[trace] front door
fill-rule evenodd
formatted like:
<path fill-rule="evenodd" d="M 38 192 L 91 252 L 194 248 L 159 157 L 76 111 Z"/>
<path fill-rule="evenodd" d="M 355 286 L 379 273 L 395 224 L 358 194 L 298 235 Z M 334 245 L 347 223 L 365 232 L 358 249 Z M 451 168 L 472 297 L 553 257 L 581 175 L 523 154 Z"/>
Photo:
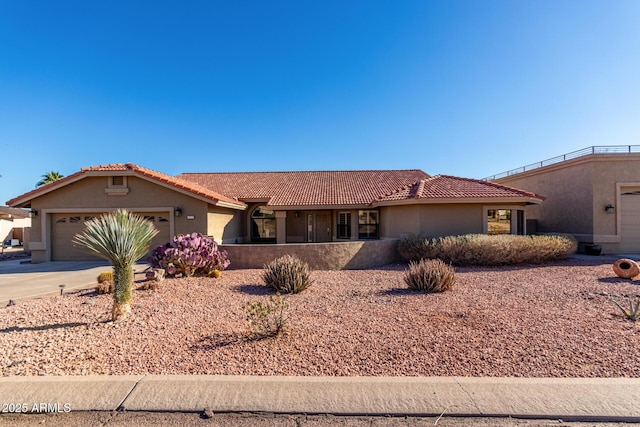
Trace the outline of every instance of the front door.
<path fill-rule="evenodd" d="M 332 224 L 330 212 L 311 212 L 307 214 L 307 242 L 330 242 L 332 239 L 331 224 Z"/>

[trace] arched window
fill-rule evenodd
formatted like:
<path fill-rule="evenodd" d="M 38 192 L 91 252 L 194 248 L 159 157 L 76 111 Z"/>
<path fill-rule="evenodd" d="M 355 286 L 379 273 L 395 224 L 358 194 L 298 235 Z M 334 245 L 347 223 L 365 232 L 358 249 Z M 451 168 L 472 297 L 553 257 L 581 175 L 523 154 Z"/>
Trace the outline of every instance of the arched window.
<path fill-rule="evenodd" d="M 251 239 L 253 242 L 276 243 L 276 219 L 274 211 L 268 209 L 264 206 L 260 206 L 253 211 L 251 217 Z"/>

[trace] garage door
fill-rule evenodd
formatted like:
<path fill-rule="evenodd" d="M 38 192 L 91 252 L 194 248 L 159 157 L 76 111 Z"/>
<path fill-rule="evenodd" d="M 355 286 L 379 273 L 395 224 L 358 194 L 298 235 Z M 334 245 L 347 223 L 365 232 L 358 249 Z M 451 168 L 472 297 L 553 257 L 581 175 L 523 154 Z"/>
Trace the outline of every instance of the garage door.
<path fill-rule="evenodd" d="M 72 213 L 70 214 L 52 214 L 51 238 L 52 248 L 52 261 L 59 261 L 96 260 L 102 259 L 73 244 L 72 242 L 75 235 L 84 231 L 84 222 L 96 216 L 92 214 L 86 214 Z M 152 222 L 159 231 L 158 235 L 154 238 L 150 246 L 151 251 L 158 246 L 163 244 L 170 240 L 170 225 L 168 213 L 137 213 Z"/>
<path fill-rule="evenodd" d="M 624 191 L 621 195 L 621 235 L 620 252 L 636 252 L 640 251 L 640 190 L 636 191 Z"/>

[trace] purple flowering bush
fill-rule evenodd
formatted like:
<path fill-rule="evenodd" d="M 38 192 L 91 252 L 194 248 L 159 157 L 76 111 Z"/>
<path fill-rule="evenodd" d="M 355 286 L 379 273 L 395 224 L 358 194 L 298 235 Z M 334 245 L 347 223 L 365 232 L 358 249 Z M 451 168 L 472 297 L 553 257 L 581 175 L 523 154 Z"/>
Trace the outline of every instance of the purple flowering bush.
<path fill-rule="evenodd" d="M 165 270 L 166 276 L 172 277 L 191 276 L 206 276 L 219 277 L 220 272 L 228 267 L 230 263 L 227 256 L 227 252 L 219 250 L 216 241 L 199 233 L 193 233 L 185 235 L 180 234 L 176 236 L 169 242 L 162 246 L 157 247 L 147 260 L 152 268 L 161 268 Z"/>

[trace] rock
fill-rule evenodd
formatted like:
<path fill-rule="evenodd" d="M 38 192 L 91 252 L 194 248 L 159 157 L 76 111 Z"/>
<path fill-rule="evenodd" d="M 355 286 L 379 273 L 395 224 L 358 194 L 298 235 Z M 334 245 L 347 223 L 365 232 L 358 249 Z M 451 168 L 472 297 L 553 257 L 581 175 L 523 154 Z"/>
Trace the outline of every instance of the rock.
<path fill-rule="evenodd" d="M 146 278 L 149 280 L 154 280 L 160 282 L 164 280 L 165 274 L 165 269 L 155 268 L 146 272 Z"/>

